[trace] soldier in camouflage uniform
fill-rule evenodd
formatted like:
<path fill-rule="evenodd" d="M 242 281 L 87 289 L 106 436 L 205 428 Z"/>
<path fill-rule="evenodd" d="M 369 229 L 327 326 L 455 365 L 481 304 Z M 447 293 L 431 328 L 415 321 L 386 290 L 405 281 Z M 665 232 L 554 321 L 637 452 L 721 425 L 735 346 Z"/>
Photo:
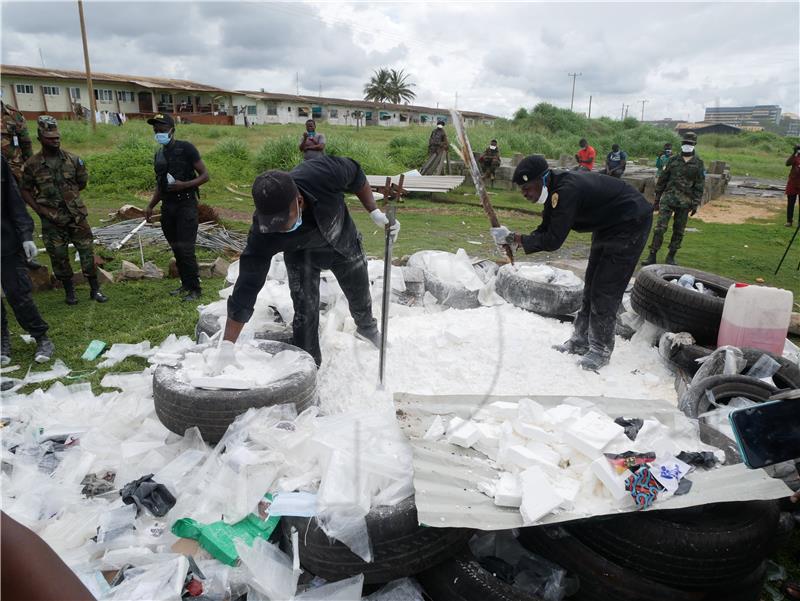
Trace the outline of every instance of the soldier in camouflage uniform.
<path fill-rule="evenodd" d="M 2 144 L 2 155 L 6 160 L 18 184 L 21 182 L 22 172 L 24 163 L 33 155 L 32 144 L 27 128 L 26 121 L 22 113 L 0 101 L 0 109 L 2 113 L 2 128 L 1 132 Z"/>
<path fill-rule="evenodd" d="M 60 136 L 55 118 L 45 115 L 38 118 L 38 137 L 43 149 L 24 164 L 21 188 L 23 198 L 41 218 L 43 239 L 52 264 L 54 275 L 63 283 L 67 305 L 77 304 L 70 262 L 68 245 L 72 243 L 79 254 L 82 272 L 90 284 L 90 299 L 101 303 L 109 300 L 99 289 L 93 251 L 93 235 L 87 219 L 88 211 L 80 198 L 80 190 L 84 189 L 88 180 L 88 175 L 84 162 L 77 156 L 60 149 Z"/>
<path fill-rule="evenodd" d="M 447 155 L 449 148 L 449 141 L 444 127 L 445 121 L 440 119 L 430 136 L 428 144 L 429 157 L 420 169 L 421 175 L 441 175 L 444 169 Z"/>
<path fill-rule="evenodd" d="M 500 166 L 501 162 L 499 149 L 497 145 L 497 140 L 493 139 L 490 144 L 479 158 L 478 162 L 482 172 L 482 178 L 490 180 L 492 186 L 494 185 L 496 169 Z"/>
<path fill-rule="evenodd" d="M 688 218 L 696 213 L 703 196 L 705 173 L 703 161 L 694 153 L 697 139 L 695 132 L 687 132 L 683 137 L 681 145 L 681 154 L 670 158 L 656 184 L 654 210 L 659 213 L 655 227 L 649 255 L 641 264 L 648 265 L 657 263 L 657 253 L 661 246 L 670 218 L 674 214 L 673 228 L 666 263 L 675 265 L 675 255 L 681 245 Z"/>

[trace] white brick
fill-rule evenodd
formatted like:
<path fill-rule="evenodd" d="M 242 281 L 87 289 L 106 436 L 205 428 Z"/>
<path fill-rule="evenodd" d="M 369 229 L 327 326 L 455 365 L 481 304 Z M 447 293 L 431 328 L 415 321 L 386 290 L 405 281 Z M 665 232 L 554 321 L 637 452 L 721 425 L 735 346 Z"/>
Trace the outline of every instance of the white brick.
<path fill-rule="evenodd" d="M 557 477 L 551 479 L 554 490 L 562 499 L 561 507 L 567 510 L 574 509 L 574 502 L 578 495 L 581 487 L 581 482 L 564 474 L 562 474 Z"/>
<path fill-rule="evenodd" d="M 625 432 L 623 428 L 605 415 L 591 410 L 584 416 L 568 427 L 563 436 L 564 442 L 591 458 L 599 455 L 609 442 L 622 432 Z"/>
<path fill-rule="evenodd" d="M 428 440 L 437 440 L 441 438 L 445 433 L 445 429 L 444 422 L 442 416 L 437 415 L 422 438 Z"/>
<path fill-rule="evenodd" d="M 486 455 L 495 461 L 498 456 L 500 440 L 502 435 L 502 427 L 498 425 L 485 423 L 475 423 L 480 433 L 480 438 L 473 446 L 473 448 Z"/>
<path fill-rule="evenodd" d="M 519 407 L 518 403 L 505 401 L 496 401 L 486 406 L 486 410 L 492 415 L 496 421 L 514 420 L 517 416 Z"/>
<path fill-rule="evenodd" d="M 454 416 L 448 424 L 447 435 L 447 442 L 466 448 L 468 448 L 475 444 L 480 439 L 480 431 L 474 423 Z"/>
<path fill-rule="evenodd" d="M 506 456 L 509 449 L 513 446 L 520 445 L 525 446 L 526 440 L 514 433 L 513 428 L 511 423 L 509 421 L 502 423 L 497 457 L 497 461 L 502 464 L 506 464 Z"/>
<path fill-rule="evenodd" d="M 571 423 L 578 420 L 581 415 L 581 408 L 571 405 L 560 404 L 545 411 L 544 416 L 544 424 L 551 429 L 565 427 Z"/>
<path fill-rule="evenodd" d="M 544 471 L 538 467 L 532 467 L 525 470 L 520 477 L 522 484 L 522 500 L 520 510 L 525 526 L 536 522 L 560 506 L 565 501 L 556 491 Z"/>
<path fill-rule="evenodd" d="M 578 397 L 568 397 L 563 399 L 562 403 L 568 405 L 579 407 L 584 414 L 590 409 L 597 407 L 594 402 Z"/>
<path fill-rule="evenodd" d="M 522 500 L 522 489 L 520 481 L 517 475 L 507 472 L 503 472 L 495 487 L 494 504 L 498 506 L 511 507 L 519 507 Z"/>
<path fill-rule="evenodd" d="M 628 491 L 625 490 L 625 482 L 628 477 L 632 475 L 630 471 L 626 470 L 619 475 L 605 457 L 600 457 L 591 463 L 591 468 L 592 472 L 616 500 L 623 500 L 626 496 L 630 496 Z"/>
<path fill-rule="evenodd" d="M 561 460 L 559 453 L 547 445 L 539 442 L 528 442 L 525 447 L 534 453 L 535 457 L 533 463 L 547 469 L 559 469 Z"/>
<path fill-rule="evenodd" d="M 553 434 L 546 431 L 542 428 L 520 420 L 513 421 L 513 427 L 516 433 L 525 438 L 535 441 L 545 443 L 551 443 L 555 442 L 556 438 Z"/>
<path fill-rule="evenodd" d="M 519 401 L 518 413 L 517 417 L 520 421 L 531 424 L 540 424 L 544 417 L 544 408 L 540 403 L 528 398 L 524 398 Z"/>

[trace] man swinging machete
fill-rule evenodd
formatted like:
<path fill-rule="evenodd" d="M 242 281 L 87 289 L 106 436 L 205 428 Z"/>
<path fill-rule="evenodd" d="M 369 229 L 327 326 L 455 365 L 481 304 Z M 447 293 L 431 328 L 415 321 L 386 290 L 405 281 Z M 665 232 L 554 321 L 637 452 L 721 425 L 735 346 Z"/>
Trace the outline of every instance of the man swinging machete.
<path fill-rule="evenodd" d="M 608 364 L 614 345 L 616 315 L 624 292 L 647 240 L 652 220 L 652 207 L 640 193 L 619 179 L 597 173 L 556 171 L 550 169 L 544 157 L 533 155 L 522 160 L 515 170 L 512 182 L 520 186 L 523 196 L 531 202 L 544 204 L 542 223 L 529 235 L 514 233 L 504 226 L 490 229 L 497 245 L 507 244 L 521 248 L 528 254 L 541 251 L 554 251 L 562 246 L 570 230 L 592 233 L 591 249 L 586 272 L 582 306 L 575 320 L 573 335 L 565 343 L 552 347 L 559 351 L 579 355 L 581 368 L 595 371 Z"/>
<path fill-rule="evenodd" d="M 264 172 L 255 179 L 252 188 L 255 211 L 245 250 L 241 256 L 239 275 L 227 305 L 228 315 L 218 361 L 221 366 L 233 360 L 233 343 L 237 340 L 244 325 L 252 316 L 257 296 L 264 285 L 273 255 L 283 251 L 294 310 L 293 329 L 293 344 L 308 352 L 320 366 L 322 360 L 318 334 L 319 325 L 320 271 L 329 269 L 333 272 L 349 304 L 349 309 L 357 328 L 357 336 L 380 347 L 380 335 L 373 315 L 366 258 L 359 233 L 345 204 L 344 193 L 349 192 L 356 195 L 376 225 L 383 227 L 389 225 L 389 219 L 376 205 L 373 194 L 365 175 L 358 163 L 350 158 L 322 155 L 299 165 L 289 172 L 274 170 Z M 395 240 L 401 225 L 396 220 L 388 229 Z"/>

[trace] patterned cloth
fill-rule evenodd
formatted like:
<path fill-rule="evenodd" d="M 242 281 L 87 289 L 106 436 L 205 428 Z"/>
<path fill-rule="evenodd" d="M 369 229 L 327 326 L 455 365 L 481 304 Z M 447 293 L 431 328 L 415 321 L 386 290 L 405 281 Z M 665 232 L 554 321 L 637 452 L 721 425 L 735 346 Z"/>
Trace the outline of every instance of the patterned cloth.
<path fill-rule="evenodd" d="M 642 467 L 629 477 L 626 481 L 625 488 L 631 495 L 639 510 L 647 509 L 654 503 L 659 493 L 664 490 L 647 467 Z"/>

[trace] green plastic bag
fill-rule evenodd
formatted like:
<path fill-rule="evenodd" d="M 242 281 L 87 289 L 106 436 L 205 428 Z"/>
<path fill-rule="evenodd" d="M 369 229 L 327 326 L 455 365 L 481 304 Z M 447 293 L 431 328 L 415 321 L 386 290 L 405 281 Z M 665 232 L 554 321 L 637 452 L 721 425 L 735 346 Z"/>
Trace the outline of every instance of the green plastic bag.
<path fill-rule="evenodd" d="M 93 360 L 97 358 L 106 346 L 105 342 L 98 340 L 92 340 L 84 352 L 81 358 L 85 360 Z"/>
<path fill-rule="evenodd" d="M 238 559 L 234 541 L 239 538 L 250 547 L 254 539 L 258 537 L 266 540 L 270 537 L 280 521 L 280 517 L 269 517 L 268 508 L 273 496 L 267 494 L 259 505 L 259 514 L 251 513 L 235 524 L 227 524 L 222 521 L 206 524 L 200 523 L 190 518 L 181 518 L 172 525 L 171 532 L 178 537 L 197 540 L 200 546 L 211 554 L 216 559 L 232 567 Z"/>

